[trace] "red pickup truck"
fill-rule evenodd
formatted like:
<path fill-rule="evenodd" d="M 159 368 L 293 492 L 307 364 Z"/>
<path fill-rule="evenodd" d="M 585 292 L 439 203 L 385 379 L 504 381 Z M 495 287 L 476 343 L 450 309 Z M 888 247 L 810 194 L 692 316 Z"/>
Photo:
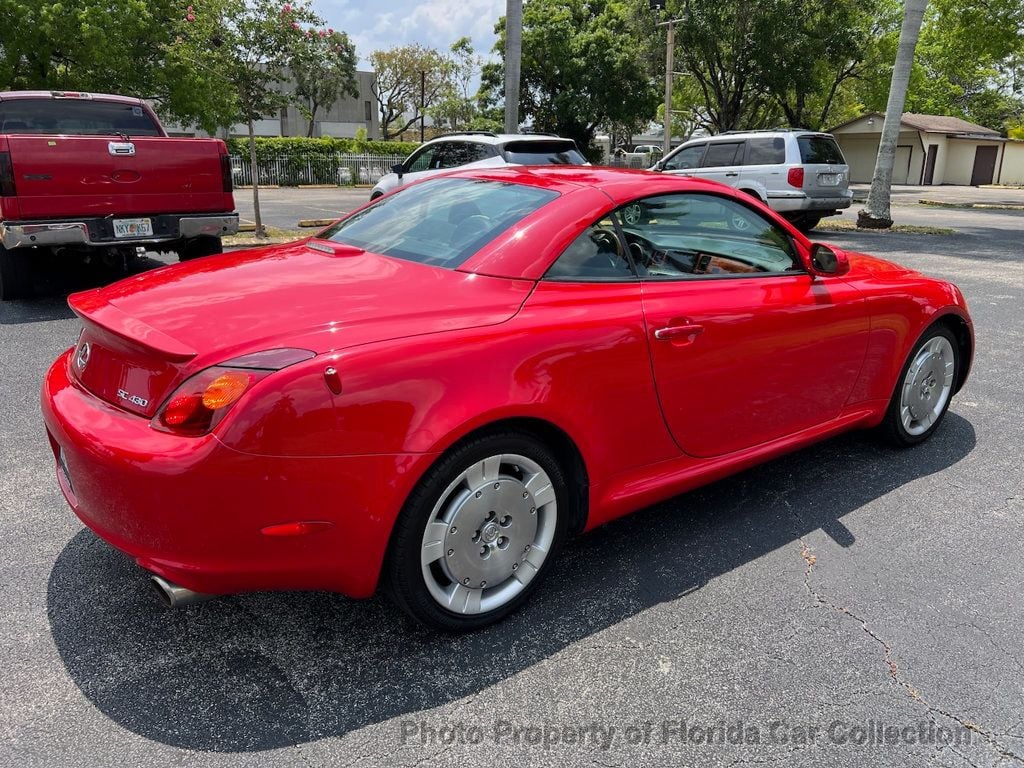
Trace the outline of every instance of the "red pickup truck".
<path fill-rule="evenodd" d="M 140 250 L 173 251 L 183 260 L 221 252 L 221 236 L 238 232 L 238 215 L 234 211 L 231 168 L 224 142 L 216 139 L 170 138 L 149 106 L 138 98 L 74 92 L 0 92 L 0 300 L 22 298 L 31 292 L 33 259 L 45 248 L 59 257 L 81 255 L 107 260 L 135 256 Z"/>

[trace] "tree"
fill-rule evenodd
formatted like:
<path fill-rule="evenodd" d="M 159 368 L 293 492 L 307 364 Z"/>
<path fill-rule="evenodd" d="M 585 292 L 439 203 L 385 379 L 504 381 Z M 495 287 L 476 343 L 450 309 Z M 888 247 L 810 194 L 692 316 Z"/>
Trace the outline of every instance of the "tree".
<path fill-rule="evenodd" d="M 0 0 L 0 89 L 80 90 L 121 93 L 155 100 L 162 116 L 187 124 L 199 124 L 211 131 L 231 108 L 231 97 L 225 99 L 216 79 L 192 48 L 211 48 L 209 37 L 180 46 L 193 34 L 183 4 L 170 0 L 65 0 L 61 3 L 11 0 Z"/>
<path fill-rule="evenodd" d="M 858 213 L 857 226 L 867 228 L 890 228 L 893 222 L 890 213 L 890 198 L 892 174 L 903 111 L 915 50 L 928 0 L 905 0 L 904 14 L 897 53 L 891 81 L 890 90 L 871 187 L 865 208 Z"/>
<path fill-rule="evenodd" d="M 232 113 L 224 125 L 243 123 L 248 129 L 256 237 L 265 237 L 259 202 L 259 189 L 255 142 L 255 122 L 270 114 L 274 114 L 289 103 L 290 95 L 281 91 L 285 68 L 295 59 L 305 40 L 303 24 L 323 23 L 311 10 L 306 0 L 281 5 L 274 0 L 197 0 L 187 10 L 186 19 L 192 30 L 178 42 L 180 56 L 200 62 L 220 83 L 220 88 L 233 105 Z"/>
<path fill-rule="evenodd" d="M 359 91 L 356 76 L 356 56 L 355 47 L 346 34 L 329 29 L 306 29 L 304 40 L 297 47 L 290 63 L 290 70 L 296 84 L 295 95 L 299 98 L 297 105 L 309 123 L 308 136 L 313 137 L 316 115 L 320 109 L 329 110 L 343 93 L 359 96 Z"/>
<path fill-rule="evenodd" d="M 549 131 L 574 139 L 583 151 L 593 154 L 592 142 L 598 126 L 614 122 L 625 123 L 654 115 L 659 97 L 655 83 L 646 71 L 630 26 L 627 4 L 618 0 L 532 0 L 524 5 L 523 16 L 520 118 L 530 122 L 534 130 Z M 496 101 L 504 78 L 501 64 L 483 68 L 483 85 L 490 103 Z M 499 37 L 493 52 L 502 56 L 505 48 L 504 19 L 494 28 Z"/>
<path fill-rule="evenodd" d="M 396 139 L 418 121 L 450 91 L 452 70 L 452 63 L 442 52 L 417 44 L 412 44 L 373 52 L 369 57 L 377 76 L 373 90 L 380 112 L 380 124 L 383 140 Z"/>
<path fill-rule="evenodd" d="M 828 128 L 837 102 L 843 102 L 844 85 L 879 67 L 881 50 L 874 42 L 898 25 L 899 19 L 892 3 L 882 0 L 777 0 L 761 6 L 761 12 L 755 15 L 752 52 L 756 62 L 754 85 L 764 91 L 776 102 L 789 126 L 822 130 Z"/>
<path fill-rule="evenodd" d="M 430 115 L 435 122 L 447 126 L 451 131 L 469 129 L 478 116 L 476 93 L 472 87 L 483 66 L 483 59 L 476 54 L 470 37 L 462 37 L 455 41 L 450 48 L 449 64 L 451 72 L 449 81 L 436 105 L 430 111 Z"/>

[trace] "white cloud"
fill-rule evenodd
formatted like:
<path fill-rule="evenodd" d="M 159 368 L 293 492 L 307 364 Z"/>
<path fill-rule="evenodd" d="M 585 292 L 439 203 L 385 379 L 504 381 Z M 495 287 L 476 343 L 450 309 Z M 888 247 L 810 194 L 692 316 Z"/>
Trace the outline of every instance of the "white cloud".
<path fill-rule="evenodd" d="M 386 0 L 371 4 L 361 0 L 314 0 L 314 9 L 327 20 L 328 26 L 347 32 L 356 45 L 361 67 L 368 67 L 368 56 L 372 51 L 409 43 L 417 43 L 445 50 L 457 39 L 463 36 L 471 37 L 475 48 L 480 55 L 488 56 L 495 41 L 494 26 L 506 8 L 504 0 Z"/>

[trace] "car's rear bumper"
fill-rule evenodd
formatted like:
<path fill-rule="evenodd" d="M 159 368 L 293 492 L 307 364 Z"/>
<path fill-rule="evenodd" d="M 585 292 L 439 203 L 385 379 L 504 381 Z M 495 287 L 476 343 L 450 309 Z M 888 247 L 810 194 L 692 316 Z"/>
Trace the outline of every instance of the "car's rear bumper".
<path fill-rule="evenodd" d="M 68 376 L 68 352 L 57 360 L 44 379 L 42 409 L 60 486 L 75 514 L 98 535 L 136 560 L 141 567 L 197 592 L 217 594 L 275 589 L 325 589 L 363 598 L 374 593 L 394 520 L 415 480 L 434 456 L 426 454 L 302 458 L 258 456 L 235 451 L 211 435 L 198 438 L 179 437 L 152 429 L 145 418 L 129 414 L 94 397 Z M 324 523 L 298 535 L 269 535 L 263 529 L 296 521 Z"/>
<path fill-rule="evenodd" d="M 151 220 L 154 233 L 143 237 L 133 238 L 118 238 L 113 235 L 113 217 L 97 217 L 67 220 L 46 220 L 7 222 L 0 224 L 0 242 L 7 249 L 37 246 L 78 246 L 145 245 L 201 236 L 223 236 L 238 233 L 239 219 L 237 212 L 216 214 L 164 214 L 148 216 L 127 216 L 123 218 L 147 218 Z"/>
<path fill-rule="evenodd" d="M 851 190 L 847 190 L 832 196 L 824 197 L 810 196 L 803 192 L 798 191 L 768 194 L 768 205 L 774 210 L 781 213 L 821 211 L 834 211 L 851 207 L 853 194 Z"/>

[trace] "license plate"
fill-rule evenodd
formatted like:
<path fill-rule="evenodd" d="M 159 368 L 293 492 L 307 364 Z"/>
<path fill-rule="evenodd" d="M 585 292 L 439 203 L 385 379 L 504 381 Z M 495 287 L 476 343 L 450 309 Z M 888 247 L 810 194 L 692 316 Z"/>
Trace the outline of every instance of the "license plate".
<path fill-rule="evenodd" d="M 58 454 L 58 466 L 70 490 L 74 493 L 74 489 L 71 480 L 64 452 L 62 448 L 60 448 Z"/>
<path fill-rule="evenodd" d="M 833 173 L 820 173 L 818 176 L 819 183 L 824 186 L 836 186 L 839 182 L 839 174 Z"/>
<path fill-rule="evenodd" d="M 114 234 L 116 238 L 132 238 L 149 236 L 153 236 L 153 231 L 151 219 L 147 218 L 136 218 L 134 219 L 117 219 L 113 220 Z"/>

